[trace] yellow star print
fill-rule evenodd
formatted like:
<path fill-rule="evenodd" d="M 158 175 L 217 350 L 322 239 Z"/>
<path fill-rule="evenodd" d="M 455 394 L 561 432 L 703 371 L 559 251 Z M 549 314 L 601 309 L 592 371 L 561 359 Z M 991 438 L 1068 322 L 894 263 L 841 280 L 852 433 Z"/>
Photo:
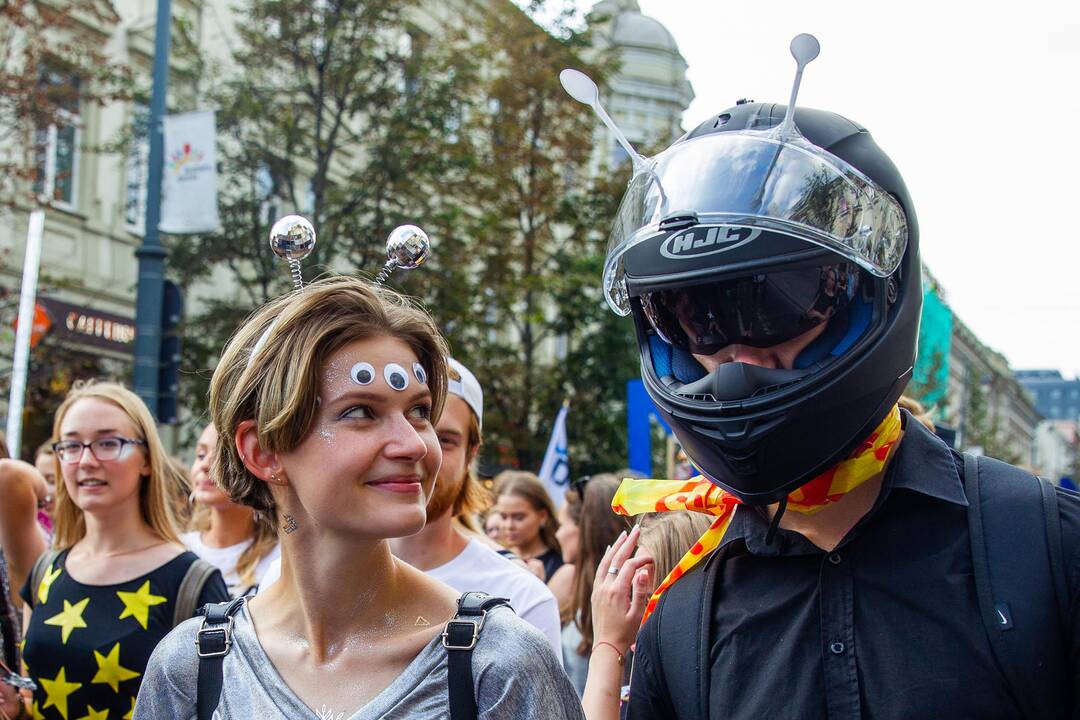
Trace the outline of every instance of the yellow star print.
<path fill-rule="evenodd" d="M 108 684 L 114 692 L 119 692 L 119 682 L 138 677 L 140 673 L 121 667 L 119 657 L 120 645 L 118 641 L 107 655 L 103 655 L 95 650 L 94 655 L 98 665 L 98 670 L 90 683 L 97 683 Z"/>
<path fill-rule="evenodd" d="M 39 603 L 43 604 L 47 602 L 51 587 L 55 580 L 64 572 L 62 567 L 48 568 L 41 580 L 38 590 L 38 595 Z"/>
<path fill-rule="evenodd" d="M 136 593 L 117 591 L 118 596 L 125 606 L 124 611 L 120 614 L 119 619 L 134 617 L 139 623 L 143 629 L 147 629 L 149 610 L 150 606 L 166 603 L 168 598 L 151 594 L 149 580 L 146 580 Z"/>
<path fill-rule="evenodd" d="M 74 628 L 86 628 L 87 624 L 82 617 L 83 612 L 89 602 L 89 598 L 86 598 L 73 605 L 68 601 L 64 599 L 64 610 L 60 613 L 44 621 L 45 624 L 61 627 L 62 637 L 62 644 L 65 644 Z"/>
<path fill-rule="evenodd" d="M 31 716 L 32 720 L 44 720 L 44 717 L 39 710 L 37 701 L 34 701 L 31 706 Z"/>
<path fill-rule="evenodd" d="M 123 715 L 121 720 L 132 720 L 133 714 L 135 708 L 136 698 L 132 696 L 131 701 L 131 709 L 124 715 Z"/>
<path fill-rule="evenodd" d="M 92 708 L 89 704 L 87 707 L 87 715 L 77 719 L 78 720 L 108 720 L 108 709 L 97 711 Z"/>
<path fill-rule="evenodd" d="M 44 678 L 39 679 L 39 683 L 46 694 L 46 701 L 41 710 L 56 707 L 61 716 L 66 720 L 68 716 L 68 696 L 83 686 L 81 683 L 67 682 L 66 677 L 66 669 L 62 667 L 55 679 L 51 680 Z"/>

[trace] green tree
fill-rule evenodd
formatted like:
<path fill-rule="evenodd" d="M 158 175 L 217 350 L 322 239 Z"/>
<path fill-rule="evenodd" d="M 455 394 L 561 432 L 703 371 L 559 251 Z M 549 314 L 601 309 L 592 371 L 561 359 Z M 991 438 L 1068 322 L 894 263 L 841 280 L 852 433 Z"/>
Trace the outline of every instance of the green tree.
<path fill-rule="evenodd" d="M 457 145 L 458 126 L 468 102 L 473 66 L 458 38 L 433 43 L 406 19 L 415 3 L 398 0 L 250 0 L 239 10 L 238 33 L 241 43 L 228 67 L 207 72 L 222 79 L 205 91 L 217 106 L 221 161 L 220 198 L 221 231 L 216 234 L 170 241 L 170 269 L 184 287 L 195 287 L 224 271 L 237 292 L 234 297 L 204 299 L 187 324 L 200 332 L 185 332 L 185 366 L 193 373 L 181 387 L 186 405 L 198 415 L 204 408 L 209 371 L 240 317 L 270 297 L 289 288 L 287 266 L 270 252 L 267 241 L 270 227 L 278 216 L 297 211 L 313 220 L 319 237 L 314 254 L 303 263 L 309 279 L 326 267 L 374 273 L 385 259 L 384 240 L 390 229 L 406 220 L 419 221 L 439 209 L 437 188 L 460 182 L 467 166 Z"/>

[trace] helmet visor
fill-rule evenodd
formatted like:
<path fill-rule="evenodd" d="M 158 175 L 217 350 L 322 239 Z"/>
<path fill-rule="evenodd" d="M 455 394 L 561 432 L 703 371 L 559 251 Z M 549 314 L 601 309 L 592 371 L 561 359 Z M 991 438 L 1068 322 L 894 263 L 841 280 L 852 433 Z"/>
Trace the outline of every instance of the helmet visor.
<path fill-rule="evenodd" d="M 662 339 L 675 346 L 700 355 L 711 355 L 730 345 L 744 345 L 761 348 L 775 346 L 802 335 L 828 320 L 845 307 L 855 295 L 859 285 L 859 268 L 853 263 L 842 263 L 764 273 L 688 287 L 643 293 L 640 298 L 645 316 Z"/>
<path fill-rule="evenodd" d="M 623 277 L 622 258 L 628 248 L 658 233 L 661 220 L 673 211 L 694 211 L 700 224 L 757 227 L 796 236 L 840 254 L 881 278 L 891 275 L 899 265 L 907 245 L 908 229 L 902 208 L 894 198 L 851 165 L 798 136 L 782 138 L 771 132 L 750 130 L 707 135 L 676 144 L 649 161 L 649 167 L 632 178 L 612 227 L 603 281 L 609 303 L 620 314 L 628 314 L 630 307 Z"/>

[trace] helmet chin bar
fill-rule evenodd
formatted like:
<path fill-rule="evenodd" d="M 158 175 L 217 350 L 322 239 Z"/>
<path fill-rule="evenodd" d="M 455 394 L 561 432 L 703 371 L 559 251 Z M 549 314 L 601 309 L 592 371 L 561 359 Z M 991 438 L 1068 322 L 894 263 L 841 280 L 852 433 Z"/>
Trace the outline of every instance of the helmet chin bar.
<path fill-rule="evenodd" d="M 682 385 L 672 377 L 661 378 L 675 394 L 690 399 L 708 402 L 720 402 L 746 400 L 763 391 L 771 390 L 802 379 L 817 369 L 813 367 L 799 370 L 773 369 L 739 362 L 729 362 L 722 365 L 699 380 Z"/>

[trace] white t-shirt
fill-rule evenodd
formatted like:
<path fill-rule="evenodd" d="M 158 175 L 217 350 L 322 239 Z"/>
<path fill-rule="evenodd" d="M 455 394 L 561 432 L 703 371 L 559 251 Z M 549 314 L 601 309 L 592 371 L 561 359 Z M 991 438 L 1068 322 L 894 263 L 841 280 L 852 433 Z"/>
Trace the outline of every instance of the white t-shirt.
<path fill-rule="evenodd" d="M 241 555 L 250 545 L 252 541 L 248 540 L 238 544 L 222 548 L 212 547 L 203 543 L 200 532 L 193 531 L 181 534 L 180 539 L 187 548 L 216 567 L 221 571 L 230 593 L 234 597 L 249 588 L 241 585 L 241 580 L 236 570 L 237 563 Z M 270 566 L 280 555 L 280 545 L 276 544 L 271 551 L 257 563 L 254 573 L 256 584 L 261 584 Z"/>
<path fill-rule="evenodd" d="M 557 599 L 544 582 L 527 570 L 502 556 L 476 539 L 470 539 L 464 550 L 455 558 L 439 567 L 429 570 L 427 574 L 445 583 L 460 593 L 471 591 L 483 591 L 493 596 L 507 598 L 519 617 L 539 629 L 547 638 L 560 661 L 562 660 L 560 619 Z"/>

